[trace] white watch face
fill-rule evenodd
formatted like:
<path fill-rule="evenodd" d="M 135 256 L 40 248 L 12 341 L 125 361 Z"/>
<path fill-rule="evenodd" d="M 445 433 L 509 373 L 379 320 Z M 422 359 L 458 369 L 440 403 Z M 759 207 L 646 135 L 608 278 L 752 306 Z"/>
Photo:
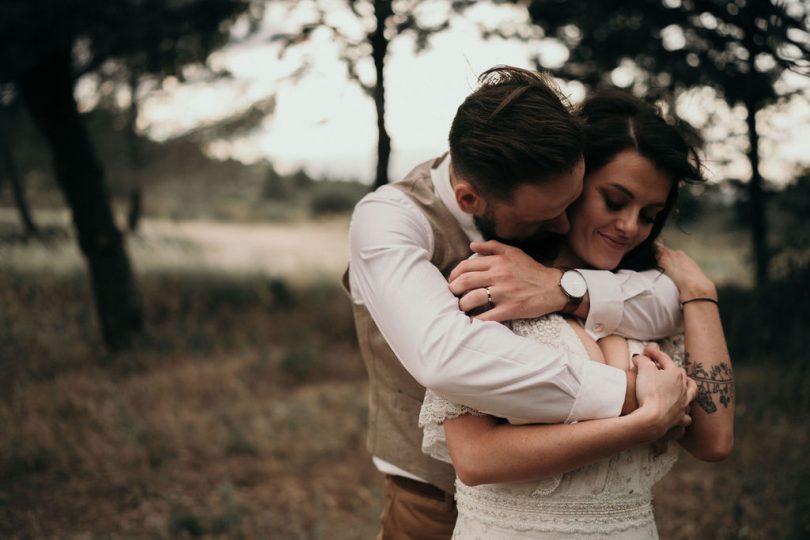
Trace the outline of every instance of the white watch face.
<path fill-rule="evenodd" d="M 578 299 L 583 298 L 587 291 L 587 284 L 583 276 L 579 272 L 570 270 L 565 272 L 564 271 L 560 284 L 566 294 L 570 297 Z"/>

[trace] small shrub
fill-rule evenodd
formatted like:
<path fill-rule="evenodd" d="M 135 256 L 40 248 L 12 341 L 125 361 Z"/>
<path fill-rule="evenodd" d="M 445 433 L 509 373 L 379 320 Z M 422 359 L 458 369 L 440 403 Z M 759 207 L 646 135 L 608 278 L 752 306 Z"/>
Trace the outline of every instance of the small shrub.
<path fill-rule="evenodd" d="M 289 179 L 282 177 L 271 168 L 266 177 L 262 189 L 262 195 L 264 199 L 278 200 L 282 201 L 290 198 L 294 190 L 290 184 Z"/>
<path fill-rule="evenodd" d="M 784 277 L 773 280 L 765 286 L 753 289 L 746 289 L 738 287 L 724 287 L 719 290 L 722 317 L 732 358 L 736 361 L 750 361 L 759 362 L 769 359 L 779 360 L 782 364 L 798 363 L 803 364 L 807 362 L 806 330 L 810 324 L 810 266 L 792 268 Z"/>
<path fill-rule="evenodd" d="M 346 194 L 338 193 L 331 193 L 327 192 L 314 196 L 310 204 L 310 209 L 313 216 L 319 216 L 328 214 L 348 212 L 352 210 L 356 201 Z"/>
<path fill-rule="evenodd" d="M 206 531 L 201 518 L 189 511 L 181 511 L 173 514 L 171 521 L 171 531 L 173 535 L 182 534 L 188 534 L 192 536 L 197 537 L 204 535 Z"/>
<path fill-rule="evenodd" d="M 267 287 L 271 294 L 275 305 L 281 308 L 293 308 L 296 304 L 296 298 L 292 290 L 283 279 L 276 278 L 271 280 L 267 283 Z"/>
<path fill-rule="evenodd" d="M 320 364 L 317 359 L 318 357 L 313 350 L 311 345 L 307 342 L 301 343 L 293 343 L 283 357 L 280 366 L 283 373 L 297 382 L 302 382 L 308 380 L 317 370 Z"/>

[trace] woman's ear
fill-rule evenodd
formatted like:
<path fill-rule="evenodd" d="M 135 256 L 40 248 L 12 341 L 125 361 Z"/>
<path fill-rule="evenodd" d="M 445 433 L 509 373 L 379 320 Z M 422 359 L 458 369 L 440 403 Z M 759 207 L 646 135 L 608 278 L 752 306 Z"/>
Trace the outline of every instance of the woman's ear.
<path fill-rule="evenodd" d="M 476 188 L 476 187 L 464 180 L 457 180 L 453 183 L 453 187 L 456 200 L 461 210 L 472 215 L 481 215 L 485 213 L 486 209 L 486 201 Z"/>

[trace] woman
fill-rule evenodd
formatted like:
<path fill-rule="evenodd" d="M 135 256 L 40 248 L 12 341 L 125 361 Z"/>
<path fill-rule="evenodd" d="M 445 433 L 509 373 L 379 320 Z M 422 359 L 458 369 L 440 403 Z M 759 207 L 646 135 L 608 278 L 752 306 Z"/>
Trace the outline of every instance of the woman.
<path fill-rule="evenodd" d="M 437 458 L 452 461 L 457 472 L 456 493 L 459 512 L 454 538 L 573 538 L 584 537 L 657 538 L 650 501 L 652 485 L 669 470 L 675 459 L 674 449 L 655 456 L 649 444 L 665 435 L 650 428 L 648 412 L 656 403 L 642 403 L 640 409 L 627 416 L 568 425 L 514 425 L 446 401 L 428 391 L 419 420 L 426 433 L 422 449 Z M 586 128 L 586 178 L 582 196 L 569 210 L 571 229 L 563 240 L 533 255 L 558 267 L 641 270 L 655 267 L 655 242 L 677 198 L 678 181 L 701 181 L 699 166 L 694 151 L 651 106 L 620 92 L 602 92 L 590 96 L 578 110 Z M 599 347 L 578 322 L 556 315 L 510 323 L 514 332 L 582 356 L 631 369 L 630 353 L 643 353 L 662 365 L 671 362 L 670 355 L 694 371 L 698 364 L 705 373 L 730 375 L 730 364 L 720 325 L 714 286 L 684 254 L 660 248 L 660 263 L 680 288 L 685 318 L 685 338 L 670 339 L 661 344 L 665 354 L 655 345 L 609 338 Z M 722 407 L 714 406 L 711 389 L 704 388 L 702 407 L 693 407 L 691 424 L 681 443 L 700 459 L 720 460 L 730 451 L 733 415 L 730 392 Z M 656 369 L 647 359 L 639 356 L 639 369 Z"/>

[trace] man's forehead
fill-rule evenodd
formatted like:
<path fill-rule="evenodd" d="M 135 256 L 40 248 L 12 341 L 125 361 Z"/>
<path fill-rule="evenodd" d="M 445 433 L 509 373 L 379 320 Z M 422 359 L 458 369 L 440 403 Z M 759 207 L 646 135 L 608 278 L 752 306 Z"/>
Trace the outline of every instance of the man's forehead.
<path fill-rule="evenodd" d="M 538 213 L 549 214 L 553 217 L 560 214 L 578 198 L 581 193 L 583 184 L 582 177 L 576 174 L 570 174 L 563 177 L 556 177 L 538 185 L 530 184 L 524 184 L 517 188 L 513 194 L 511 207 L 518 213 L 536 216 Z"/>

